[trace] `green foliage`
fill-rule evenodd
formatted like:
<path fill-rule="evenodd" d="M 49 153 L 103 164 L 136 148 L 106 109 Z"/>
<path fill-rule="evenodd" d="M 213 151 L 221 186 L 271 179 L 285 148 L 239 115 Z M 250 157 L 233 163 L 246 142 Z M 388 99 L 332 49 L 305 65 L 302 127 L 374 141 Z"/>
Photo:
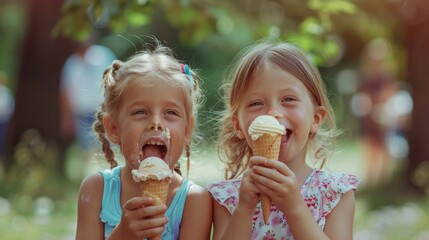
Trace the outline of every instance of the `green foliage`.
<path fill-rule="evenodd" d="M 190 44 L 196 44 L 202 41 L 208 37 L 210 33 L 214 32 L 213 16 L 207 12 L 196 9 L 186 7 L 184 8 L 179 5 L 172 5 L 167 8 L 163 11 L 168 14 L 166 14 L 166 18 L 171 25 L 179 30 L 180 38 L 183 42 Z"/>
<path fill-rule="evenodd" d="M 53 36 L 57 35 L 61 32 L 66 36 L 73 36 L 74 40 L 83 41 L 88 38 L 91 27 L 91 25 L 87 18 L 86 14 L 86 10 L 88 6 L 81 4 L 75 1 L 65 1 L 62 10 L 63 17 L 58 23 L 53 30 Z"/>
<path fill-rule="evenodd" d="M 133 29 L 140 29 L 146 26 L 157 26 L 156 20 L 163 18 L 177 31 L 180 41 L 184 43 L 195 45 L 217 36 L 221 36 L 227 39 L 232 43 L 241 37 L 236 33 L 248 28 L 252 42 L 262 38 L 279 38 L 279 40 L 290 40 L 301 41 L 314 56 L 315 60 L 318 64 L 333 58 L 338 52 L 337 42 L 330 40 L 330 35 L 335 33 L 334 23 L 331 18 L 336 15 L 347 14 L 355 14 L 359 10 L 351 0 L 311 0 L 306 3 L 287 4 L 274 1 L 268 3 L 255 1 L 248 2 L 238 1 L 215 1 L 202 4 L 196 1 L 147 1 L 143 0 L 131 1 L 117 0 L 101 1 L 97 0 L 85 1 L 67 0 L 64 4 L 63 17 L 56 27 L 56 31 L 75 39 L 81 40 L 88 36 L 93 31 L 99 28 L 107 28 L 115 34 L 122 34 Z M 300 10 L 298 16 L 293 10 L 294 6 Z M 234 31 L 234 37 L 227 37 Z"/>
<path fill-rule="evenodd" d="M 357 10 L 356 6 L 352 1 L 348 0 L 312 0 L 308 1 L 308 3 L 309 8 L 321 13 L 333 14 L 342 13 L 346 13 L 351 14 L 356 12 Z"/>

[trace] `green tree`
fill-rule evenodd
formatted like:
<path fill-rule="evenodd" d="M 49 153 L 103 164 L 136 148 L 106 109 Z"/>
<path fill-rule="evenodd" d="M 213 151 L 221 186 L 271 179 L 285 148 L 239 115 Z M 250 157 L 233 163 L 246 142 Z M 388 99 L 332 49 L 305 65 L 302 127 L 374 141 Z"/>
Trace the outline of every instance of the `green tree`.
<path fill-rule="evenodd" d="M 51 52 L 56 43 L 59 47 L 63 36 L 79 41 L 85 41 L 89 36 L 95 34 L 101 40 L 108 41 L 108 36 L 119 34 L 130 36 L 154 35 L 158 38 L 169 43 L 180 43 L 181 47 L 176 52 L 187 55 L 185 48 L 192 46 L 201 57 L 197 61 L 210 65 L 215 58 L 221 59 L 230 58 L 242 47 L 261 38 L 279 39 L 299 43 L 313 58 L 314 62 L 320 65 L 322 71 L 329 66 L 335 66 L 341 58 L 342 65 L 350 65 L 358 63 L 356 57 L 364 47 L 365 43 L 375 37 L 383 37 L 395 40 L 396 51 L 401 52 L 402 30 L 394 13 L 395 3 L 367 0 L 356 2 L 348 0 L 268 1 L 251 0 L 233 1 L 203 1 L 183 0 L 179 1 L 157 0 L 109 0 L 105 1 L 95 0 L 86 1 L 68 0 L 64 1 L 60 19 L 53 28 L 51 23 L 58 19 L 59 6 L 57 2 L 51 4 L 56 8 L 46 11 L 41 8 L 48 0 L 30 1 L 29 11 L 40 18 L 30 18 L 27 39 L 33 33 L 33 38 L 46 47 L 43 53 L 33 50 L 39 48 L 32 44 L 30 48 L 35 55 L 24 55 L 18 83 L 17 94 L 17 102 L 39 102 L 39 106 L 48 106 L 50 115 L 58 113 L 58 105 L 54 103 L 40 102 L 45 98 L 33 99 L 26 97 L 23 85 L 29 88 L 43 84 L 43 92 L 48 96 L 58 96 L 59 70 L 67 54 L 72 52 L 69 42 L 57 52 Z M 11 149 L 24 129 L 34 127 L 42 132 L 43 137 L 61 142 L 56 132 L 46 128 L 45 124 L 34 125 L 43 119 L 40 115 L 19 113 L 14 117 L 22 123 L 12 128 L 10 136 Z M 37 75 L 28 76 L 29 70 L 28 66 L 39 66 L 45 53 L 49 53 L 49 59 L 56 59 L 47 67 L 43 65 L 41 72 L 49 72 L 49 83 L 37 83 Z M 217 103 L 216 90 L 219 82 L 206 81 L 205 86 L 208 92 L 208 105 L 213 106 Z M 219 79 L 221 77 L 216 68 L 213 72 L 205 73 Z M 49 126 L 58 126 L 58 120 L 55 116 Z M 48 38 L 51 32 L 58 38 L 54 39 Z M 40 62 L 28 64 L 29 58 Z M 30 42 L 25 41 L 24 46 L 30 46 Z M 217 66 L 222 72 L 224 66 Z M 411 160 L 417 158 L 413 155 Z"/>

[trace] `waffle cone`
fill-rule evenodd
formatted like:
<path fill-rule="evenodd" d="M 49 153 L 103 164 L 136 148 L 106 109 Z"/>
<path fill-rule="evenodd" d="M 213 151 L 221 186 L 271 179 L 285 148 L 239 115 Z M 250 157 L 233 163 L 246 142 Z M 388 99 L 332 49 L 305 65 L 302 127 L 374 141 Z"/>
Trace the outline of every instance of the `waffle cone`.
<path fill-rule="evenodd" d="M 143 197 L 151 197 L 154 201 L 156 206 L 157 205 L 166 204 L 167 197 L 170 183 L 170 178 L 167 178 L 163 180 L 150 180 L 142 181 L 140 182 L 140 186 L 141 192 Z M 161 240 L 161 235 L 157 235 L 149 239 L 154 240 Z"/>
<path fill-rule="evenodd" d="M 253 143 L 253 154 L 257 156 L 261 156 L 265 157 L 269 159 L 278 159 L 280 147 L 281 139 L 281 135 L 264 134 L 255 141 Z M 268 223 L 268 219 L 270 215 L 271 210 L 271 200 L 266 194 L 261 194 L 260 199 L 261 197 L 261 206 L 264 219 L 264 223 L 266 224 Z"/>

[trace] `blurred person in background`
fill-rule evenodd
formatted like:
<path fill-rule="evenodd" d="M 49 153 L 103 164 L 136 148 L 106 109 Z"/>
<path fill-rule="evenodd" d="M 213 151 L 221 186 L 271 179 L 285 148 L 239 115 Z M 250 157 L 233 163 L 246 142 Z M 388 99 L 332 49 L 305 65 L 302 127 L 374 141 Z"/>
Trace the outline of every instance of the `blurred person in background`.
<path fill-rule="evenodd" d="M 11 117 L 14 111 L 15 102 L 12 94 L 7 85 L 7 78 L 5 73 L 1 71 L 0 72 L 0 157 L 2 157 L 4 153 L 5 140 L 6 136 L 7 129 L 10 122 Z"/>
<path fill-rule="evenodd" d="M 86 42 L 79 45 L 75 53 L 69 57 L 63 67 L 61 79 L 61 89 L 60 93 L 61 103 L 61 120 L 60 125 L 63 138 L 66 142 L 75 139 L 78 141 L 79 147 L 89 154 L 91 153 L 91 150 L 96 142 L 91 127 L 95 119 L 95 114 L 103 98 L 103 91 L 101 83 L 101 77 L 104 71 L 116 57 L 114 53 L 109 48 L 99 45 L 92 45 Z"/>
<path fill-rule="evenodd" d="M 387 138 L 392 126 L 392 118 L 389 107 L 389 100 L 394 95 L 397 90 L 392 74 L 387 65 L 387 59 L 390 49 L 389 43 L 382 39 L 375 39 L 368 44 L 362 56 L 361 70 L 362 76 L 361 75 L 362 82 L 359 91 L 354 96 L 352 100 L 352 108 L 355 114 L 360 117 L 361 127 L 361 135 L 364 152 L 364 183 L 368 186 L 374 186 L 379 184 L 388 179 L 392 171 L 391 161 L 387 144 Z"/>

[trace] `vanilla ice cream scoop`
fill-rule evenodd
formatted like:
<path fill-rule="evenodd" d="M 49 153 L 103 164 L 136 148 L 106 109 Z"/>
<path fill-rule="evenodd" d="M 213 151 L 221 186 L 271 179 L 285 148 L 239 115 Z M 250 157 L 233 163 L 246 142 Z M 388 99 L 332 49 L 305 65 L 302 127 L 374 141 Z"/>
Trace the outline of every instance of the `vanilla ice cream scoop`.
<path fill-rule="evenodd" d="M 148 157 L 141 162 L 139 168 L 137 169 L 132 170 L 132 173 L 134 181 L 138 182 L 150 180 L 159 180 L 157 181 L 163 180 L 167 178 L 171 178 L 172 176 L 172 172 L 168 165 L 161 159 L 157 157 Z"/>
<path fill-rule="evenodd" d="M 261 136 L 264 134 L 282 135 L 286 133 L 286 130 L 284 126 L 280 124 L 278 120 L 275 118 L 269 115 L 261 115 L 256 118 L 253 121 L 250 126 L 248 130 L 248 132 L 251 137 L 253 141 L 255 141 Z"/>

